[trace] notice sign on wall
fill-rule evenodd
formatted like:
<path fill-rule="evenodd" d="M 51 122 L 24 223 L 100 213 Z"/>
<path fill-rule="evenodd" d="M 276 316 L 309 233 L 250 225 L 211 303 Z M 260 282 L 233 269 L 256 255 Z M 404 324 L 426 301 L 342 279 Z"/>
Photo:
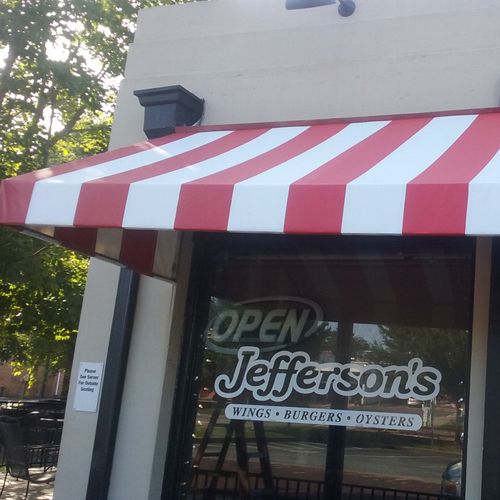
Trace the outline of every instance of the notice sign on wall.
<path fill-rule="evenodd" d="M 96 412 L 97 408 L 101 386 L 103 367 L 103 363 L 85 362 L 81 362 L 79 366 L 78 377 L 77 376 L 73 409 L 77 411 Z"/>

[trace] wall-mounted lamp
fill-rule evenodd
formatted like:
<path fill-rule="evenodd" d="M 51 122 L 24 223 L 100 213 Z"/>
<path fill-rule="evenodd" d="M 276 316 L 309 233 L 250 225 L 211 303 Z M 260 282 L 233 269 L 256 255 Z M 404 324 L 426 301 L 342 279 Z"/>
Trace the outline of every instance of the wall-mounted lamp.
<path fill-rule="evenodd" d="M 335 4 L 337 0 L 286 0 L 286 9 L 288 10 L 301 9 Z M 347 17 L 353 14 L 355 10 L 356 6 L 353 0 L 339 0 L 339 5 L 338 10 L 339 14 L 343 17 Z"/>
<path fill-rule="evenodd" d="M 138 97 L 140 104 L 145 108 L 144 123 L 143 129 L 146 135 L 149 139 L 163 136 L 173 132 L 176 126 L 191 126 L 201 119 L 204 107 L 204 100 L 195 95 L 179 85 L 147 89 L 134 91 L 134 95 Z"/>

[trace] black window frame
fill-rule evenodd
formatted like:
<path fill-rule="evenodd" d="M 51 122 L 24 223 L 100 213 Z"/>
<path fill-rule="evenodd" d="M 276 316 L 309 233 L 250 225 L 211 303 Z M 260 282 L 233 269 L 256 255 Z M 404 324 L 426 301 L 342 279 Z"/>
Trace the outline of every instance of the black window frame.
<path fill-rule="evenodd" d="M 466 372 L 466 379 L 470 381 L 470 368 L 472 341 L 472 323 L 474 283 L 474 265 L 476 258 L 476 238 L 466 237 L 403 236 L 289 235 L 232 233 L 195 233 L 193 237 L 193 249 L 191 267 L 185 311 L 185 319 L 179 366 L 176 379 L 161 499 L 168 500 L 183 498 L 181 491 L 181 482 L 183 478 L 183 470 L 187 462 L 191 460 L 191 447 L 187 445 L 192 439 L 191 435 L 195 421 L 200 381 L 197 375 L 200 370 L 204 349 L 203 344 L 204 330 L 208 317 L 209 303 L 210 269 L 206 262 L 214 252 L 252 248 L 256 253 L 260 250 L 289 252 L 293 248 L 335 251 L 340 254 L 352 254 L 361 248 L 365 251 L 393 252 L 411 252 L 424 247 L 444 249 L 453 252 L 459 246 L 470 251 L 472 266 L 472 276 L 470 304 L 471 321 Z M 462 498 L 464 498 L 466 485 L 467 430 L 468 426 L 469 390 L 471 385 L 467 382 L 464 398 L 465 402 L 462 483 Z"/>

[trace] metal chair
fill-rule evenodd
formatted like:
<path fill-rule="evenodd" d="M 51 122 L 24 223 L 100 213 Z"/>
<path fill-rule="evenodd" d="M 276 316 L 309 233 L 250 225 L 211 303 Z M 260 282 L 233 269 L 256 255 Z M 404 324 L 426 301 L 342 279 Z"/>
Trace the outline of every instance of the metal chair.
<path fill-rule="evenodd" d="M 21 479 L 27 481 L 26 490 L 24 499 L 28 497 L 30 483 L 49 483 L 55 481 L 55 472 L 51 470 L 56 465 L 58 449 L 60 447 L 51 445 L 46 446 L 42 445 L 37 445 L 31 446 L 25 443 L 23 429 L 19 420 L 8 417 L 0 417 L 0 437 L 4 450 L 6 469 L 3 484 L 0 493 L 0 498 L 5 488 L 6 481 L 9 474 L 16 479 Z M 32 470 L 35 466 L 42 471 L 36 471 Z"/>

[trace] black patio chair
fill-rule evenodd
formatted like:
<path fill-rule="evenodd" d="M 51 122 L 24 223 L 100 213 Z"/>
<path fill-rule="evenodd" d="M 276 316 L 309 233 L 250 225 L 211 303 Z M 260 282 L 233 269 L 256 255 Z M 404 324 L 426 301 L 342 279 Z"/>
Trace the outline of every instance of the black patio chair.
<path fill-rule="evenodd" d="M 49 446 L 39 445 L 31 446 L 25 443 L 25 433 L 19 420 L 8 417 L 0 417 L 0 439 L 4 448 L 5 464 L 6 469 L 3 484 L 0 493 L 0 498 L 5 488 L 6 481 L 9 474 L 16 479 L 21 479 L 27 481 L 24 499 L 28 497 L 30 483 L 49 483 L 54 481 L 55 477 L 55 473 L 54 469 L 57 460 L 58 446 L 48 445 Z"/>

